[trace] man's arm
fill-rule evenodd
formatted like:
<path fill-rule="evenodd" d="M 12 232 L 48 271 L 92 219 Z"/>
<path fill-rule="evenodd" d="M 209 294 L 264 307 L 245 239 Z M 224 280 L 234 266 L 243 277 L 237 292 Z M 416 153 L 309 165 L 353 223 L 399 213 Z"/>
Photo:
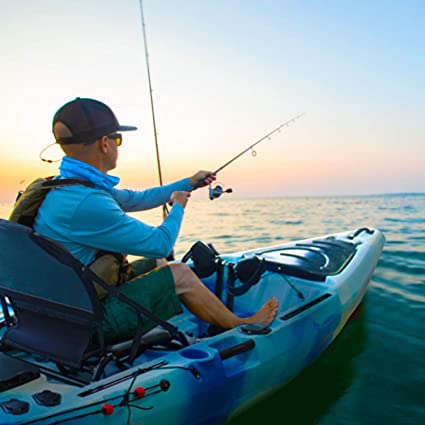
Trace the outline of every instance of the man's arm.
<path fill-rule="evenodd" d="M 122 210 L 112 197 L 100 192 L 93 192 L 82 201 L 76 210 L 72 218 L 72 225 L 69 235 L 70 239 L 77 243 L 98 249 L 154 258 L 162 258 L 167 256 L 172 250 L 177 239 L 184 213 L 183 204 L 175 202 L 168 216 L 160 226 L 156 227 L 148 225 L 135 218 L 128 215 Z"/>
<path fill-rule="evenodd" d="M 185 191 L 189 192 L 192 191 L 192 187 L 190 183 L 190 178 L 186 178 L 167 185 L 156 187 L 141 191 L 124 190 L 114 189 L 111 194 L 125 212 L 132 212 L 146 210 L 158 207 L 169 202 L 173 192 L 178 191 Z"/>
<path fill-rule="evenodd" d="M 214 173 L 210 171 L 200 171 L 190 177 L 183 179 L 167 185 L 152 188 L 142 191 L 121 190 L 115 189 L 111 192 L 114 198 L 124 211 L 129 212 L 141 211 L 158 207 L 169 202 L 173 192 L 182 191 L 191 192 L 193 189 L 203 187 L 213 182 L 216 177 Z"/>

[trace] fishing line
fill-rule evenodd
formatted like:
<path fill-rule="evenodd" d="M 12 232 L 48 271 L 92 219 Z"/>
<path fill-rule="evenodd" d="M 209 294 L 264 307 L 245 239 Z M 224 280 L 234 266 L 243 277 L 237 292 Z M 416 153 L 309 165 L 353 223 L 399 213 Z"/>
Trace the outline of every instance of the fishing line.
<path fill-rule="evenodd" d="M 44 162 L 51 163 L 58 162 L 62 160 L 62 158 L 54 160 L 49 159 L 45 158 L 43 158 L 43 153 L 47 150 L 53 146 L 57 144 L 57 142 L 55 142 L 50 144 L 44 148 L 43 148 L 39 154 L 39 159 Z"/>

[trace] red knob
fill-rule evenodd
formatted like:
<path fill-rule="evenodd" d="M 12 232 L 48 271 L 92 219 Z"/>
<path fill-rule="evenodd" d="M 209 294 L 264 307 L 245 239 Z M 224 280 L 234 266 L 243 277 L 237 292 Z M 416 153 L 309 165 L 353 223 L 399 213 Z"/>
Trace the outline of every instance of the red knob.
<path fill-rule="evenodd" d="M 145 388 L 141 387 L 137 387 L 134 389 L 134 393 L 137 398 L 143 398 L 145 396 L 146 392 Z"/>
<path fill-rule="evenodd" d="M 114 407 L 110 404 L 104 404 L 102 408 L 102 410 L 103 414 L 107 416 L 112 415 L 112 414 L 114 411 Z"/>

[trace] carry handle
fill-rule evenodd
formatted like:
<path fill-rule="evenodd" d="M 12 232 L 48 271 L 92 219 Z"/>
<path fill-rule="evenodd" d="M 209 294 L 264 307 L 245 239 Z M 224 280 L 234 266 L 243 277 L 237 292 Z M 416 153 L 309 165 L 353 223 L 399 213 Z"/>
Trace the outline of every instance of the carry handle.
<path fill-rule="evenodd" d="M 243 342 L 235 345 L 221 350 L 219 354 L 222 360 L 224 360 L 251 350 L 255 347 L 255 342 L 252 338 Z"/>

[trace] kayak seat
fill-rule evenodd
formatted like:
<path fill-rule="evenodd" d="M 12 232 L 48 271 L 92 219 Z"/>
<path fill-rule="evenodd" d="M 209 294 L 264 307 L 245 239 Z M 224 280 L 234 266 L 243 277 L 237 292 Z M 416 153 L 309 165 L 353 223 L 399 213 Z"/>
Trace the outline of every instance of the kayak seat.
<path fill-rule="evenodd" d="M 7 220 L 0 219 L 0 299 L 6 325 L 6 329 L 0 341 L 0 351 L 15 349 L 40 356 L 61 366 L 77 369 L 83 368 L 87 359 L 97 357 L 99 361 L 97 366 L 93 368 L 92 380 L 96 380 L 100 375 L 99 364 L 106 365 L 105 358 L 124 361 L 131 364 L 137 355 L 151 344 L 175 338 L 179 334 L 176 327 L 157 318 L 140 306 L 120 293 L 116 287 L 110 286 L 80 262 L 62 246 L 27 227 Z M 102 329 L 103 311 L 102 305 L 97 295 L 93 282 L 102 286 L 109 294 L 128 304 L 138 312 L 139 326 L 134 338 L 123 345 L 106 347 Z M 165 330 L 161 333 L 154 333 L 142 337 L 144 315 L 154 319 Z"/>
<path fill-rule="evenodd" d="M 353 257 L 356 250 L 356 244 L 339 240 L 332 237 L 317 239 L 294 244 L 283 248 L 275 248 L 272 250 L 267 250 L 256 253 L 257 257 L 263 260 L 266 270 L 277 272 L 314 281 L 325 281 L 327 276 L 340 273 Z"/>

